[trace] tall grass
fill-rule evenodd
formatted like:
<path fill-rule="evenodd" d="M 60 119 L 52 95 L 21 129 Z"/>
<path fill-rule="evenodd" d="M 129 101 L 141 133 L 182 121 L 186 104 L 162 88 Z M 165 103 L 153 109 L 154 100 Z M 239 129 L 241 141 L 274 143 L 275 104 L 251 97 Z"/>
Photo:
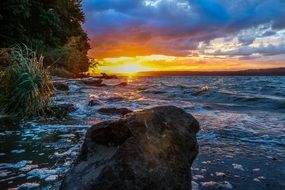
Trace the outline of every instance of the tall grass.
<path fill-rule="evenodd" d="M 53 92 L 52 84 L 47 70 L 43 66 L 43 56 L 37 56 L 35 52 L 25 46 L 22 47 L 18 46 L 9 49 L 9 64 L 2 69 L 0 76 L 0 108 L 2 112 L 6 114 L 24 117 L 28 117 L 37 115 L 43 112 L 45 107 L 49 104 L 49 98 L 50 98 Z"/>

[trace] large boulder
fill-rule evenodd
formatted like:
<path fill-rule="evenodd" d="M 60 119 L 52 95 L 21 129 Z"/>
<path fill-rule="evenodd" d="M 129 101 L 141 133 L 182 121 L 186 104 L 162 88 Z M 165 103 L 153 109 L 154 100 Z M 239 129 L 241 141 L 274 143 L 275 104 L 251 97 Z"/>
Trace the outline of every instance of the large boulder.
<path fill-rule="evenodd" d="M 147 190 L 172 190 L 176 189 L 182 190 L 191 189 L 191 182 L 192 178 L 191 171 L 191 166 L 198 153 L 198 146 L 196 138 L 196 134 L 199 130 L 199 124 L 195 118 L 181 109 L 173 106 L 161 106 L 130 114 L 120 120 L 102 122 L 93 126 L 87 131 L 85 140 L 80 153 L 74 165 L 66 175 L 61 185 L 61 190 Z"/>

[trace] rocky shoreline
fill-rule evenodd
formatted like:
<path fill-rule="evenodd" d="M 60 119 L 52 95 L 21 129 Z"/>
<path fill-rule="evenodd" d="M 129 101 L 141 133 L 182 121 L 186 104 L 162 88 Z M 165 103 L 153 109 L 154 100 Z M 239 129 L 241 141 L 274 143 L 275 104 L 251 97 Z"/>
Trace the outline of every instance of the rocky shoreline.
<path fill-rule="evenodd" d="M 81 190 L 94 189 L 180 189 L 192 189 L 192 181 L 191 166 L 198 153 L 198 144 L 196 138 L 196 134 L 200 128 L 198 121 L 190 114 L 174 106 L 162 106 L 135 112 L 127 108 L 103 107 L 98 109 L 98 113 L 105 114 L 111 114 L 126 115 L 123 119 L 103 122 L 95 125 L 88 129 L 80 152 L 75 162 L 70 170 L 65 176 L 60 189 L 64 190 L 73 189 Z M 108 87 L 104 84 L 102 79 L 92 78 L 80 79 L 85 85 L 95 87 Z M 61 111 L 61 113 L 66 113 L 74 111 L 73 105 L 58 104 L 51 108 L 56 111 L 66 108 L 66 111 Z M 56 90 L 66 92 L 70 90 L 68 84 L 64 82 L 55 81 L 54 86 Z M 102 105 L 94 97 L 89 100 L 88 106 Z M 114 86 L 122 87 L 127 86 L 127 82 L 122 82 Z"/>
<path fill-rule="evenodd" d="M 177 97 L 173 97 L 173 93 L 189 89 L 180 87 L 174 91 L 172 85 L 166 90 L 158 86 L 162 84 L 153 83 L 154 78 L 143 78 L 143 82 L 124 78 L 105 80 L 94 78 L 82 79 L 69 79 L 55 78 L 54 80 L 57 84 L 51 111 L 58 117 L 40 118 L 24 124 L 13 121 L 0 120 L 1 129 L 0 134 L 2 143 L 10 145 L 0 149 L 0 184 L 4 189 L 13 188 L 25 189 L 29 188 L 40 189 L 59 189 L 62 181 L 66 181 L 71 172 L 82 162 L 91 162 L 91 160 L 83 161 L 79 156 L 78 163 L 72 164 L 78 155 L 83 155 L 80 146 L 88 135 L 93 133 L 98 125 L 103 125 L 107 130 L 103 134 L 109 134 L 108 124 L 112 121 L 121 126 L 122 134 L 127 134 L 126 142 L 130 139 L 128 130 L 123 130 L 127 125 L 121 125 L 121 121 L 126 121 L 133 117 L 158 106 L 172 105 L 182 108 L 179 113 L 192 114 L 201 125 L 201 131 L 196 134 L 200 146 L 198 155 L 188 172 L 192 172 L 192 186 L 194 190 L 229 189 L 258 189 L 262 190 L 281 189 L 285 186 L 284 164 L 283 160 L 285 152 L 280 140 L 281 145 L 250 142 L 243 140 L 248 133 L 247 128 L 252 130 L 259 126 L 264 130 L 268 124 L 272 129 L 278 126 L 282 128 L 282 124 L 274 123 L 270 118 L 281 119 L 285 117 L 281 114 L 272 112 L 258 112 L 260 121 L 252 123 L 250 111 L 242 112 L 229 109 L 225 111 L 221 110 L 214 110 L 208 105 L 203 106 L 199 101 L 196 105 L 192 102 L 180 101 Z M 114 156 L 125 150 L 117 147 L 125 147 L 124 143 L 119 146 L 113 142 L 108 145 L 101 141 L 92 143 L 101 148 L 97 151 L 109 149 L 118 151 Z M 163 117 L 154 121 L 160 125 L 164 125 L 162 121 L 170 119 L 174 121 L 173 126 L 182 125 L 177 117 L 169 118 L 162 112 Z M 116 160 L 116 167 L 130 159 L 130 164 L 134 164 L 135 158 L 139 161 L 146 161 L 139 156 L 129 158 L 128 156 L 121 160 Z M 154 127 L 150 134 L 155 135 L 156 143 L 164 140 L 158 135 L 161 131 L 155 131 Z M 136 150 L 142 143 L 129 143 L 126 149 Z M 101 85 L 85 85 L 84 80 L 94 81 L 102 80 Z M 154 157 L 154 163 L 168 161 L 168 159 Z M 110 169 L 111 162 L 106 161 L 104 167 Z M 148 156 L 142 158 L 152 158 L 150 153 L 155 151 L 146 151 Z M 139 139 L 149 134 L 140 132 Z M 175 167 L 181 164 L 174 161 Z M 98 176 L 104 176 L 103 173 L 98 172 Z M 162 180 L 164 176 L 160 176 L 157 181 Z M 66 189 L 64 183 L 61 188 Z M 187 181 L 188 188 L 191 183 Z M 191 148 L 183 152 L 191 151 Z M 146 124 L 142 123 L 143 129 Z M 163 145 L 168 143 L 157 143 Z M 247 126 L 241 129 L 240 126 Z M 166 168 L 170 168 L 165 163 Z M 86 171 L 83 175 L 87 175 Z"/>

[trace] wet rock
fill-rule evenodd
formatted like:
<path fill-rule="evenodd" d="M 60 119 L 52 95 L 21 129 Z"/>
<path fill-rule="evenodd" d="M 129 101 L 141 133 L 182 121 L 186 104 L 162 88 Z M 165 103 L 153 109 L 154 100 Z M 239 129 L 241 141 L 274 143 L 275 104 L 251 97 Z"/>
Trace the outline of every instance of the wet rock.
<path fill-rule="evenodd" d="M 88 129 L 85 140 L 80 153 L 76 161 L 71 169 L 66 175 L 61 185 L 62 190 L 76 189 L 79 190 L 105 190 L 109 189 L 124 190 L 130 190 L 135 189 L 139 190 L 146 189 L 176 189 L 185 190 L 191 189 L 191 181 L 192 177 L 191 170 L 191 166 L 198 153 L 198 146 L 196 138 L 196 134 L 199 130 L 199 124 L 195 118 L 181 109 L 173 106 L 162 106 L 133 113 L 121 119 L 113 121 L 108 121 L 97 124 Z"/>
<path fill-rule="evenodd" d="M 124 101 L 126 99 L 124 97 L 120 96 L 113 96 L 115 97 L 111 97 L 106 100 L 110 102 Z"/>
<path fill-rule="evenodd" d="M 74 104 L 62 103 L 64 104 L 57 104 L 53 105 L 50 107 L 53 111 L 57 111 L 58 110 L 64 112 L 72 112 L 76 110 L 76 108 Z"/>
<path fill-rule="evenodd" d="M 87 85 L 92 86 L 99 87 L 106 86 L 108 85 L 101 83 L 104 81 L 101 79 L 87 78 L 86 79 L 82 79 L 82 82 Z"/>
<path fill-rule="evenodd" d="M 127 108 L 100 108 L 99 110 L 98 108 L 98 112 L 102 113 L 103 114 L 112 114 L 125 115 L 129 113 L 133 112 L 133 111 Z"/>
<path fill-rule="evenodd" d="M 68 84 L 61 82 L 53 82 L 53 85 L 56 90 L 64 91 L 68 91 L 69 89 L 69 88 Z"/>
<path fill-rule="evenodd" d="M 101 101 L 93 99 L 91 99 L 90 101 L 89 99 L 88 106 L 93 107 L 91 106 L 102 105 L 103 103 Z"/>
<path fill-rule="evenodd" d="M 100 78 L 107 79 L 117 79 L 119 78 L 115 75 L 109 75 L 105 73 L 101 73 L 102 77 L 101 75 Z"/>
<path fill-rule="evenodd" d="M 102 105 L 105 104 L 97 98 L 99 97 L 95 94 L 91 94 L 90 96 L 89 94 L 89 99 L 88 106 L 93 107 L 91 106 Z"/>
<path fill-rule="evenodd" d="M 46 108 L 46 111 L 45 111 L 47 115 L 55 116 L 57 117 L 61 117 L 65 116 L 70 113 L 77 110 L 77 108 L 72 104 L 65 103 L 61 104 L 56 104 L 52 105 L 48 108 Z"/>
<path fill-rule="evenodd" d="M 122 82 L 118 84 L 115 86 L 124 87 L 128 85 L 128 83 L 126 82 Z"/>
<path fill-rule="evenodd" d="M 94 101 L 96 100 L 89 100 L 88 105 L 88 106 L 92 106 L 90 107 L 97 105 L 99 105 Z"/>

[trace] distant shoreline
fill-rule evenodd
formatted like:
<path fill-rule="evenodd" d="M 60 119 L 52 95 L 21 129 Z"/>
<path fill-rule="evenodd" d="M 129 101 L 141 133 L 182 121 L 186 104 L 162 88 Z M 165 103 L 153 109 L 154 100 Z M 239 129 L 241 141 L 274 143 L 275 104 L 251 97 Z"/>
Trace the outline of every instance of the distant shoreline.
<path fill-rule="evenodd" d="M 253 69 L 237 71 L 156 71 L 140 72 L 135 75 L 138 76 L 285 76 L 285 66 L 281 68 L 259 69 Z"/>

